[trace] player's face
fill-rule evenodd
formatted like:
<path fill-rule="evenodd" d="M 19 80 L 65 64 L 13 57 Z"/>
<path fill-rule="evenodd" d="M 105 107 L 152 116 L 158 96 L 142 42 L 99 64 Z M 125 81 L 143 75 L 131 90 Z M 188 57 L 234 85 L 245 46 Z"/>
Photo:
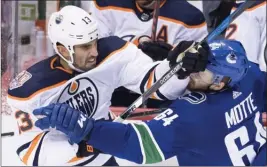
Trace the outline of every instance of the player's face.
<path fill-rule="evenodd" d="M 190 80 L 187 88 L 190 90 L 194 91 L 195 90 L 208 90 L 211 85 L 212 85 L 213 79 L 213 75 L 210 71 L 206 70 L 204 72 L 200 72 L 191 74 L 190 76 Z"/>
<path fill-rule="evenodd" d="M 98 55 L 97 46 L 97 40 L 95 40 L 93 41 L 85 44 L 79 45 L 75 45 L 74 48 L 75 55 L 74 56 L 74 62 L 73 64 L 75 67 L 84 71 L 87 71 L 94 68 L 96 65 L 96 59 Z"/>

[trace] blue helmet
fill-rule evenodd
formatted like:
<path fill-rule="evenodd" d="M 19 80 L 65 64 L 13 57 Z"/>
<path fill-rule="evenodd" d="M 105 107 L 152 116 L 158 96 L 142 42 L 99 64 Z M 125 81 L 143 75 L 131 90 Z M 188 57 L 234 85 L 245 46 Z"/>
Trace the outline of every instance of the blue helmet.
<path fill-rule="evenodd" d="M 211 55 L 209 57 L 209 62 L 206 68 L 214 74 L 213 81 L 213 83 L 220 83 L 224 76 L 225 77 L 229 77 L 231 78 L 228 84 L 231 87 L 238 83 L 247 73 L 247 71 L 249 67 L 249 65 L 245 50 L 240 42 L 233 40 L 215 40 L 211 42 L 210 41 L 209 46 L 211 51 Z"/>

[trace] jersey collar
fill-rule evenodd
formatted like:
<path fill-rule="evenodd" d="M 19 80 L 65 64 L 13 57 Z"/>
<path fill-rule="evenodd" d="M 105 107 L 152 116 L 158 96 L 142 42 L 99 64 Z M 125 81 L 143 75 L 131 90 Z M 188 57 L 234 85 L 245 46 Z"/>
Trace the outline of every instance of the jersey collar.
<path fill-rule="evenodd" d="M 143 9 L 139 6 L 137 2 L 135 0 L 135 5 L 134 10 L 137 16 L 141 21 L 146 22 L 150 20 L 151 18 L 152 20 L 153 14 L 153 10 L 149 10 Z M 160 7 L 160 8 L 165 4 L 167 0 L 163 0 L 162 2 L 161 0 Z"/>

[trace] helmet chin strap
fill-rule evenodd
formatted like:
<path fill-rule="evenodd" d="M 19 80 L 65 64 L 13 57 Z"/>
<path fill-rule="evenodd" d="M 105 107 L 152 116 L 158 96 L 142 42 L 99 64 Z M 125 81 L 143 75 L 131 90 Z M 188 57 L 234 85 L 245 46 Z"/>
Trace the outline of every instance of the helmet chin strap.
<path fill-rule="evenodd" d="M 67 61 L 68 66 L 72 69 L 78 72 L 82 72 L 80 73 L 84 72 L 85 72 L 85 71 L 75 67 L 73 64 L 74 63 L 74 59 L 73 54 L 74 56 L 74 51 L 73 50 L 69 50 L 70 55 L 71 59 L 71 61 L 70 61 L 65 58 L 63 57 L 65 56 L 61 56 L 63 55 L 59 53 L 57 49 L 56 52 L 66 63 Z"/>
<path fill-rule="evenodd" d="M 66 60 L 68 61 L 67 62 L 69 66 L 69 67 L 78 72 L 85 72 L 85 71 L 75 67 L 73 64 L 74 62 L 74 56 L 73 56 L 75 53 L 73 49 L 73 46 L 70 51 L 69 49 L 69 51 L 71 59 L 71 61 Z"/>
<path fill-rule="evenodd" d="M 67 61 L 69 67 L 78 72 L 86 72 L 82 70 L 75 67 L 74 67 L 73 63 L 72 63 L 69 61 Z"/>

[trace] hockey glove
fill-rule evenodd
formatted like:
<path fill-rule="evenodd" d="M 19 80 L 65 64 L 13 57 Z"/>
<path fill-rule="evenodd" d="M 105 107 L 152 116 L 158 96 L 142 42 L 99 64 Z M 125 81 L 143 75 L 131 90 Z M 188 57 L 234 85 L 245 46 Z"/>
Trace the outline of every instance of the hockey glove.
<path fill-rule="evenodd" d="M 94 148 L 90 145 L 88 145 L 86 141 L 82 141 L 77 145 L 79 145 L 78 152 L 77 150 L 76 156 L 79 158 L 86 157 L 100 153 L 102 153 L 101 151 L 95 148 Z"/>
<path fill-rule="evenodd" d="M 197 49 L 193 48 L 197 43 L 193 41 L 181 41 L 175 48 L 169 52 L 167 59 L 168 60 L 170 61 L 170 67 L 172 67 L 177 64 L 176 63 L 182 59 L 182 67 L 177 73 L 179 79 L 184 79 L 190 75 L 192 73 L 201 72 L 199 71 L 204 71 L 208 62 L 208 57 L 210 50 L 209 51 L 209 47 L 205 42 L 201 47 L 200 45 Z M 183 52 L 185 51 L 188 50 L 188 52 L 184 54 Z"/>
<path fill-rule="evenodd" d="M 164 59 L 167 58 L 168 54 L 169 51 L 173 48 L 172 45 L 169 44 L 165 42 L 159 41 L 151 42 L 153 41 L 144 41 L 138 45 L 138 48 L 141 49 L 141 50 L 155 61 L 159 61 Z"/>
<path fill-rule="evenodd" d="M 39 119 L 35 122 L 35 126 L 39 127 L 41 129 L 55 128 L 60 131 L 67 135 L 71 144 L 74 143 L 79 143 L 89 134 L 93 127 L 94 120 L 91 118 L 89 118 L 83 113 L 82 112 L 72 108 L 66 104 L 62 104 L 56 103 L 58 104 L 51 104 L 45 107 L 40 108 L 33 111 L 33 114 L 37 117 L 41 118 Z"/>

